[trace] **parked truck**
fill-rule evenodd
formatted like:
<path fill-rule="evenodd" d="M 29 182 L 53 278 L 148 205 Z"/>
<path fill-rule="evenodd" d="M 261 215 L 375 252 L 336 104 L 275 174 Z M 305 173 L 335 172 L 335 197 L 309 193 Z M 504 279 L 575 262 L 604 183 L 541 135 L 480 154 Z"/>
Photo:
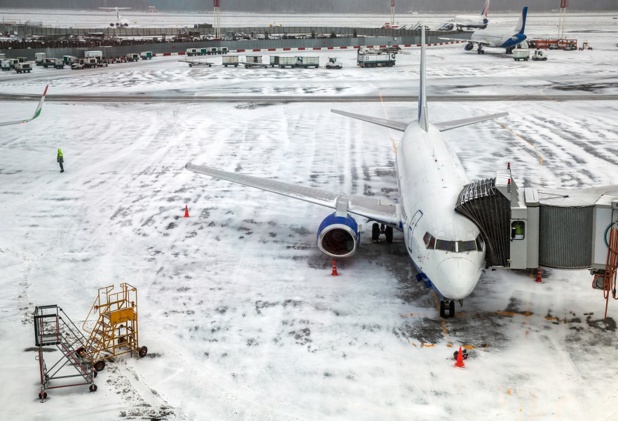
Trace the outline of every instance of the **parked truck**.
<path fill-rule="evenodd" d="M 151 60 L 153 56 L 153 55 L 152 51 L 144 51 L 140 53 L 140 58 L 143 60 Z"/>
<path fill-rule="evenodd" d="M 315 56 L 311 56 L 307 57 L 303 56 L 270 56 L 270 66 L 273 67 L 277 66 L 281 68 L 289 67 L 296 68 L 311 68 L 309 67 L 318 68 L 319 66 L 319 57 Z"/>
<path fill-rule="evenodd" d="M 359 49 L 357 53 L 357 65 L 364 68 L 367 67 L 391 67 L 395 65 L 396 57 L 396 53 L 385 53 L 379 50 L 365 50 Z"/>
<path fill-rule="evenodd" d="M 44 68 L 53 67 L 55 68 L 56 62 L 58 60 L 62 61 L 61 60 L 56 58 L 45 58 L 43 65 Z"/>
<path fill-rule="evenodd" d="M 126 55 L 126 60 L 129 62 L 139 61 L 140 57 L 140 54 L 136 53 L 130 53 Z"/>
<path fill-rule="evenodd" d="M 94 58 L 100 61 L 103 59 L 103 55 L 102 51 L 98 50 L 92 50 L 88 51 L 85 51 L 84 54 L 84 58 Z"/>
<path fill-rule="evenodd" d="M 11 63 L 9 60 L 5 59 L 4 59 L 0 61 L 0 67 L 2 71 L 10 71 L 11 69 Z"/>
<path fill-rule="evenodd" d="M 42 52 L 38 52 L 36 53 L 35 54 L 35 64 L 38 66 L 42 66 L 44 62 L 46 57 L 46 53 Z"/>
<path fill-rule="evenodd" d="M 31 62 L 17 62 L 15 65 L 15 69 L 16 73 L 30 73 L 32 69 L 32 65 Z"/>
<path fill-rule="evenodd" d="M 64 55 L 63 57 L 63 61 L 65 65 L 70 66 L 75 62 L 79 59 L 78 58 L 74 56 L 68 55 Z"/>

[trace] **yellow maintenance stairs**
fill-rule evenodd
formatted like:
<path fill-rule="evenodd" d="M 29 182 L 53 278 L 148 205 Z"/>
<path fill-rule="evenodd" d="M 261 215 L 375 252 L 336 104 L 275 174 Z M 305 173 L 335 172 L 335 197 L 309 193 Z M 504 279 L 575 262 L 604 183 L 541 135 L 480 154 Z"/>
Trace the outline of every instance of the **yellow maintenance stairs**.
<path fill-rule="evenodd" d="M 146 356 L 148 351 L 147 347 L 139 345 L 138 310 L 137 289 L 126 283 L 121 283 L 119 291 L 114 291 L 114 285 L 99 288 L 98 295 L 81 328 L 90 334 L 82 351 L 82 355 L 87 357 L 96 371 L 104 370 L 106 360 L 128 353 L 136 353 L 141 357 Z"/>

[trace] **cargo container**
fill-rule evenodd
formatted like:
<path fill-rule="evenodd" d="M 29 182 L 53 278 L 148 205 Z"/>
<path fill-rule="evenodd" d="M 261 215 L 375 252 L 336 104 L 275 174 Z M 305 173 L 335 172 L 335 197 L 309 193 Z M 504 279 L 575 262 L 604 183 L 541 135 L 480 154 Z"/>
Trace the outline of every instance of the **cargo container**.
<path fill-rule="evenodd" d="M 222 58 L 222 62 L 223 66 L 227 67 L 228 66 L 232 66 L 237 67 L 239 63 L 239 59 L 238 55 L 223 55 Z"/>
<path fill-rule="evenodd" d="M 306 57 L 302 56 L 270 56 L 270 66 L 273 67 L 277 66 L 281 68 L 287 67 L 298 68 L 308 68 L 312 67 L 315 68 L 319 67 L 319 57 L 315 56 Z"/>
<path fill-rule="evenodd" d="M 367 67 L 391 67 L 395 65 L 396 55 L 395 53 L 385 53 L 379 50 L 363 50 L 359 49 L 357 53 L 357 65 L 364 68 Z"/>
<path fill-rule="evenodd" d="M 35 64 L 38 66 L 42 66 L 44 62 L 46 57 L 46 53 L 42 52 L 38 52 L 36 53 L 35 54 Z"/>

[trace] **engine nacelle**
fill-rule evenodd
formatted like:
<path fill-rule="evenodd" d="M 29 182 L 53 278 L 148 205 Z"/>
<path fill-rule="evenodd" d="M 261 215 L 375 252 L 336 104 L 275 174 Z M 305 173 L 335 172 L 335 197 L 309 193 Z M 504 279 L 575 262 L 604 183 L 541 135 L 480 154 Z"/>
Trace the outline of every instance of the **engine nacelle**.
<path fill-rule="evenodd" d="M 358 225 L 352 216 L 348 214 L 344 217 L 338 216 L 334 213 L 325 218 L 321 223 L 318 230 L 317 239 L 318 248 L 325 254 L 331 257 L 340 258 L 345 258 L 354 255 L 357 250 L 357 246 L 360 241 L 360 234 Z"/>
<path fill-rule="evenodd" d="M 474 44 L 472 43 L 467 43 L 464 48 L 465 48 L 466 51 L 470 51 L 474 48 Z"/>

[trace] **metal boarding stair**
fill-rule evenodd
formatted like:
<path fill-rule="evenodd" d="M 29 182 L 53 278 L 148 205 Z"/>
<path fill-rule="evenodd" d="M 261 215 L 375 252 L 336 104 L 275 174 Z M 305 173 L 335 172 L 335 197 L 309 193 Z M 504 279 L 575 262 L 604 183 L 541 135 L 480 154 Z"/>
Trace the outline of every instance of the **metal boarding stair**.
<path fill-rule="evenodd" d="M 41 390 L 38 396 L 43 402 L 47 396 L 46 390 L 50 389 L 84 385 L 89 385 L 89 391 L 96 391 L 97 387 L 94 383 L 96 373 L 91 364 L 91 357 L 86 346 L 86 338 L 59 306 L 55 305 L 37 306 L 34 313 L 34 322 L 35 344 L 38 348 L 38 359 L 40 368 Z M 63 356 L 48 369 L 44 356 L 45 352 L 42 347 L 56 346 Z M 78 378 L 77 382 L 56 382 L 56 380 Z"/>
<path fill-rule="evenodd" d="M 147 347 L 139 347 L 138 324 L 137 289 L 126 283 L 122 283 L 119 291 L 115 292 L 113 285 L 99 289 L 97 297 L 82 326 L 84 330 L 90 333 L 85 346 L 88 350 L 91 363 L 98 372 L 105 367 L 105 360 L 127 353 L 137 352 L 141 358 L 147 354 Z M 92 315 L 98 315 L 93 328 L 86 327 Z"/>
<path fill-rule="evenodd" d="M 475 223 L 479 228 L 487 245 L 486 262 L 487 267 L 496 266 L 508 267 L 510 255 L 510 236 L 511 202 L 496 187 L 496 178 L 491 178 L 477 181 L 466 185 L 460 193 L 457 202 L 455 210 Z M 516 189 L 514 183 L 510 188 Z"/>

